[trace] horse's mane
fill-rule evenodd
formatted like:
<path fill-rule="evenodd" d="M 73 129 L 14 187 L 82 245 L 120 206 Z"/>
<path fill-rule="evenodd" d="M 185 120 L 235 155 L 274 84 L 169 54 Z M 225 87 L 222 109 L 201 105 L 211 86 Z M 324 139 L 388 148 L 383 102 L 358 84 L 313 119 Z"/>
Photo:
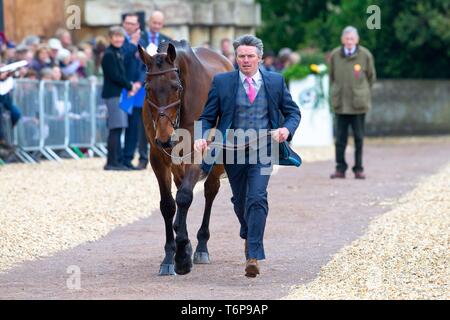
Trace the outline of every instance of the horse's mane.
<path fill-rule="evenodd" d="M 168 48 L 169 44 L 171 44 L 176 48 L 177 52 L 180 51 L 188 51 L 191 49 L 189 43 L 185 40 L 175 41 L 177 40 L 169 40 L 160 43 L 157 50 L 157 53 L 166 53 Z"/>

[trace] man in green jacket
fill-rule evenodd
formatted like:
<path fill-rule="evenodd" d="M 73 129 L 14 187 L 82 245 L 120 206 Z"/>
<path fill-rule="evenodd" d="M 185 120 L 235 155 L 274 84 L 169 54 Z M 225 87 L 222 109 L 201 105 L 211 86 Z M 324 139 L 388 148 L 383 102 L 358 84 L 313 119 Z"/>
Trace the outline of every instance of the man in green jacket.
<path fill-rule="evenodd" d="M 355 163 L 353 170 L 356 179 L 365 179 L 364 169 L 362 163 L 362 156 L 364 133 L 365 114 L 371 109 L 371 88 L 376 79 L 376 74 L 373 57 L 369 50 L 359 45 L 359 37 L 357 29 L 351 26 L 347 26 L 343 31 L 341 39 L 343 45 L 335 49 L 331 52 L 330 73 L 330 77 L 332 97 L 332 106 L 335 113 L 337 126 L 336 135 L 336 170 L 331 176 L 332 179 L 341 178 L 345 178 L 345 173 L 348 167 L 345 158 L 345 150 L 347 145 L 348 133 L 348 127 L 351 126 L 354 138 L 355 146 Z"/>

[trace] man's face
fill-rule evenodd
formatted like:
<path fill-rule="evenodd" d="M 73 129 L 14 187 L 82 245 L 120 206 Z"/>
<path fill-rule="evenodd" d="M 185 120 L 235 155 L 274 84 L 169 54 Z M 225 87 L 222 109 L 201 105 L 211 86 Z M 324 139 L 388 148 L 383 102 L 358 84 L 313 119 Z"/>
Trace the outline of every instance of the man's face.
<path fill-rule="evenodd" d="M 6 53 L 6 57 L 4 58 L 8 59 L 12 59 L 14 58 L 16 54 L 16 50 L 13 48 L 7 48 Z"/>
<path fill-rule="evenodd" d="M 61 37 L 60 42 L 61 40 L 62 45 L 65 47 L 72 45 L 72 38 L 70 33 L 69 32 L 65 32 Z"/>
<path fill-rule="evenodd" d="M 129 36 L 135 33 L 138 29 L 139 25 L 139 21 L 137 16 L 127 16 L 124 21 L 123 23 L 123 27 Z"/>
<path fill-rule="evenodd" d="M 149 27 L 151 32 L 158 33 L 160 32 L 164 25 L 164 19 L 162 15 L 156 14 L 152 16 L 149 22 Z"/>
<path fill-rule="evenodd" d="M 258 56 L 258 52 L 256 47 L 252 46 L 248 46 L 242 45 L 237 48 L 236 53 L 236 61 L 238 65 L 241 72 L 247 76 L 253 76 L 257 72 L 261 58 Z"/>
<path fill-rule="evenodd" d="M 345 34 L 344 34 L 341 39 L 342 43 L 343 44 L 345 48 L 350 49 L 354 48 L 358 43 L 359 41 L 359 37 L 353 32 L 349 32 Z"/>
<path fill-rule="evenodd" d="M 52 48 L 49 53 L 51 58 L 55 59 L 57 57 L 59 50 L 57 49 Z"/>
<path fill-rule="evenodd" d="M 231 41 L 225 40 L 223 42 L 222 40 L 221 47 L 221 51 L 226 54 L 228 54 L 232 52 L 232 50 Z"/>

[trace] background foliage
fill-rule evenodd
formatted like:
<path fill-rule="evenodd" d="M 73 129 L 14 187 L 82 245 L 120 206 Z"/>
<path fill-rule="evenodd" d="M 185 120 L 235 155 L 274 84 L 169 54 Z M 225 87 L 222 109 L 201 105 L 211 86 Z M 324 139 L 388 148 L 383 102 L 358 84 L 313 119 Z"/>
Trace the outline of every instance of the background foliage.
<path fill-rule="evenodd" d="M 404 0 L 400 1 L 386 0 L 280 0 L 256 0 L 261 4 L 263 25 L 256 34 L 263 39 L 266 47 L 277 51 L 285 46 L 298 50 L 309 48 L 316 48 L 323 52 L 328 52 L 340 45 L 340 36 L 343 28 L 348 25 L 352 25 L 358 28 L 362 44 L 372 52 L 375 58 L 378 76 L 384 78 L 450 78 L 450 0 Z M 378 5 L 381 10 L 381 30 L 369 30 L 365 24 L 370 15 L 366 12 L 369 5 Z"/>

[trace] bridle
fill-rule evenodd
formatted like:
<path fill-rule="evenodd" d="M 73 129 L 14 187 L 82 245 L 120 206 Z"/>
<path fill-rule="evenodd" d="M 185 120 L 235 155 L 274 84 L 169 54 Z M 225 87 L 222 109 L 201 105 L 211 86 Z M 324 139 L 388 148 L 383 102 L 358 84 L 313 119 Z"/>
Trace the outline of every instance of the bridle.
<path fill-rule="evenodd" d="M 180 118 L 182 100 L 180 99 L 166 106 L 159 106 L 153 102 L 146 96 L 146 100 L 150 105 L 150 106 L 156 109 L 158 113 L 158 117 L 156 122 L 152 119 L 153 125 L 156 132 L 157 124 L 160 118 L 166 117 L 169 121 L 174 129 L 175 130 L 179 129 L 180 123 Z M 163 75 L 170 72 L 177 72 L 178 79 L 180 79 L 180 74 L 179 69 L 174 67 L 175 68 L 171 68 L 151 73 L 147 71 L 147 76 L 158 76 Z M 177 115 L 175 121 L 174 121 L 166 114 L 166 110 L 172 108 L 180 106 L 177 110 Z M 179 95 L 181 96 L 183 91 L 183 87 L 180 80 L 179 89 Z"/>

